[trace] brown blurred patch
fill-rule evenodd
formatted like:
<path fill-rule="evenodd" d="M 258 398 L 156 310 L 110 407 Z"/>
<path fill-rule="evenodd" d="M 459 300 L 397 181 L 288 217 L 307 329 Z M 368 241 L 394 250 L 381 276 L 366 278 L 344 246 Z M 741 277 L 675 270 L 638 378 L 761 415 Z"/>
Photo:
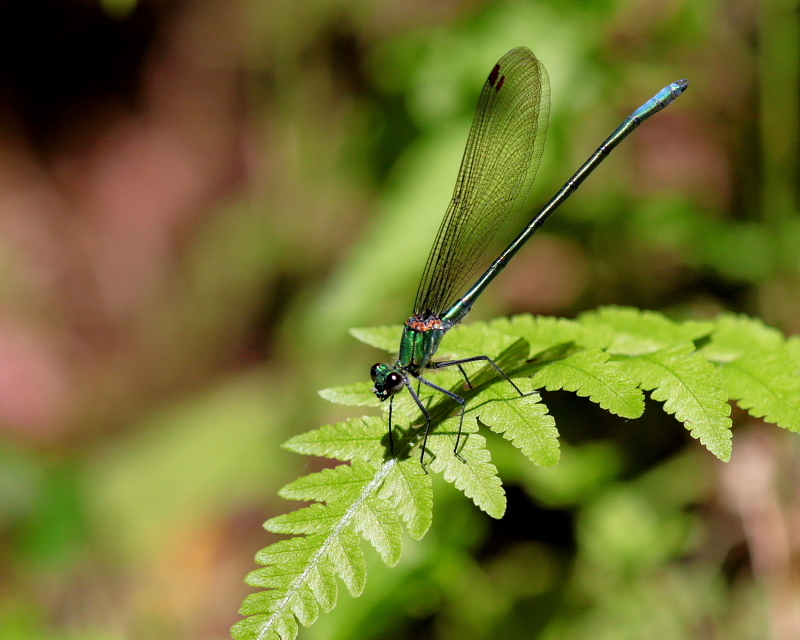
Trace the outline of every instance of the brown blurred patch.
<path fill-rule="evenodd" d="M 529 311 L 544 314 L 556 314 L 573 305 L 583 292 L 588 280 L 588 261 L 579 245 L 571 240 L 542 233 L 537 236 L 515 259 L 514 268 L 506 270 L 498 279 L 497 287 L 499 294 L 509 307 L 519 310 Z"/>
<path fill-rule="evenodd" d="M 142 376 L 166 364 L 158 335 L 178 309 L 186 283 L 181 280 L 181 252 L 205 214 L 247 182 L 249 137 L 242 70 L 242 22 L 239 4 L 208 1 L 185 6 L 177 2 L 139 2 L 131 15 L 123 19 L 106 16 L 96 2 L 41 2 L 0 4 L 5 34 L 16 34 L 5 46 L 22 43 L 33 54 L 12 56 L 0 81 L 6 87 L 0 151 L 0 220 L 5 278 L 0 320 L 0 423 L 8 432 L 47 441 L 78 428 L 84 429 L 173 385 L 180 369 Z M 197 364 L 198 379 L 208 365 Z"/>

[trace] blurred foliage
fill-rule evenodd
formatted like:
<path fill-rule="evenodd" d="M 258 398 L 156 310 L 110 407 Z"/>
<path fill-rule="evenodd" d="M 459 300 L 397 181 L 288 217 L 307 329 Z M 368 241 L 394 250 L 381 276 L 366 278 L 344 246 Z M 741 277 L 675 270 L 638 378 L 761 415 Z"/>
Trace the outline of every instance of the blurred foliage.
<path fill-rule="evenodd" d="M 567 316 L 610 302 L 660 310 L 676 318 L 707 318 L 722 310 L 747 312 L 791 335 L 800 332 L 800 217 L 798 213 L 798 5 L 787 1 L 692 0 L 513 0 L 357 2 L 342 0 L 295 2 L 249 0 L 245 21 L 250 117 L 258 135 L 255 187 L 202 220 L 182 257 L 183 279 L 163 298 L 139 341 L 161 359 L 130 377 L 107 371 L 111 386 L 162 390 L 104 406 L 105 387 L 96 391 L 97 414 L 67 442 L 45 448 L 4 437 L 0 446 L 0 639 L 225 638 L 248 587 L 241 583 L 256 550 L 274 539 L 259 523 L 285 509 L 275 490 L 299 474 L 297 458 L 277 446 L 290 435 L 355 415 L 354 410 L 325 406 L 316 389 L 363 380 L 379 353 L 352 340 L 348 328 L 400 322 L 408 315 L 421 269 L 450 195 L 476 98 L 487 69 L 509 48 L 526 44 L 546 64 L 552 85 L 551 125 L 530 208 L 548 198 L 625 115 L 665 84 L 685 76 L 692 83 L 681 100 L 638 130 L 570 200 L 479 302 L 471 320 L 522 311 Z M 734 411 L 733 457 L 726 467 L 698 448 L 675 421 L 650 407 L 637 421 L 609 417 L 581 399 L 558 391 L 543 393 L 561 430 L 562 460 L 549 470 L 521 463 L 502 439 L 489 436 L 493 460 L 510 484 L 508 514 L 496 523 L 436 479 L 433 528 L 421 542 L 406 542 L 399 564 L 390 570 L 368 555 L 369 588 L 360 599 L 341 598 L 340 605 L 300 636 L 307 639 L 536 638 L 790 639 L 799 637 L 798 448 L 794 438 Z M 102 2 L 113 20 L 137 20 L 153 3 Z M 6 64 L 32 74 L 31 57 L 12 50 Z M 45 82 L 36 87 L 52 114 Z M 6 284 L 2 295 L 20 296 Z"/>

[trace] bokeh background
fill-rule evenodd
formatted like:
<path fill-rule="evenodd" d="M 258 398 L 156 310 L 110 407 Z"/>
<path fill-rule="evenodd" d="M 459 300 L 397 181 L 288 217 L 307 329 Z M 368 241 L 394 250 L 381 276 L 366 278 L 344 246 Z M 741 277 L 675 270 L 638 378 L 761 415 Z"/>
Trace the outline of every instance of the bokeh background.
<path fill-rule="evenodd" d="M 756 315 L 789 334 L 800 332 L 800 217 L 797 209 L 800 28 L 797 2 L 781 0 L 284 0 L 2 0 L 0 12 L 0 639 L 223 639 L 236 619 L 255 551 L 276 539 L 259 525 L 294 506 L 275 497 L 279 486 L 324 464 L 285 452 L 278 445 L 292 435 L 353 414 L 320 400 L 316 389 L 363 380 L 380 354 L 355 342 L 347 328 L 402 322 L 410 312 L 417 280 L 452 189 L 478 92 L 494 61 L 515 45 L 532 47 L 549 71 L 552 89 L 551 125 L 530 207 L 544 202 L 627 114 L 667 83 L 686 76 L 692 84 L 682 99 L 640 128 L 548 223 L 477 305 L 471 320 L 524 311 L 568 317 L 603 304 L 635 305 L 681 318 L 703 318 L 728 310 Z M 403 638 L 675 639 L 800 638 L 800 511 L 797 437 L 735 411 L 734 453 L 730 464 L 718 463 L 653 403 L 640 420 L 622 421 L 565 392 L 545 394 L 562 434 L 563 459 L 554 469 L 536 469 L 495 438 L 491 446 L 510 496 L 506 518 L 494 522 L 446 486 L 438 484 L 433 529 L 421 543 L 408 543 L 401 564 L 390 571 L 370 555 L 367 590 L 359 600 L 341 594 L 339 607 L 301 634 L 305 640 Z"/>

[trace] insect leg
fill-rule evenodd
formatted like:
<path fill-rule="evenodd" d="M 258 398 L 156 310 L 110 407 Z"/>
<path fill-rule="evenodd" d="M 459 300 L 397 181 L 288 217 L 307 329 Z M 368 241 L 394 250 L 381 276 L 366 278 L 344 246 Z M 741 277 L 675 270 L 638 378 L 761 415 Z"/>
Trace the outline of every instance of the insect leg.
<path fill-rule="evenodd" d="M 415 402 L 423 414 L 426 422 L 424 440 L 420 460 L 421 466 L 427 475 L 427 470 L 424 463 L 424 456 L 425 446 L 430 428 L 431 422 L 431 418 L 429 412 L 422 402 L 418 395 L 414 390 L 407 377 L 405 380 L 405 384 Z M 427 384 L 431 384 L 426 381 L 423 381 Z M 418 378 L 418 381 L 423 379 Z"/>
<path fill-rule="evenodd" d="M 462 432 L 466 402 L 463 398 L 452 392 L 429 381 L 421 376 L 417 376 L 419 381 L 436 390 L 450 397 L 461 405 L 460 419 L 458 432 L 454 449 L 454 453 L 462 462 L 466 462 L 459 452 L 458 449 Z M 421 461 L 422 461 L 430 429 L 430 417 L 428 421 L 422 447 Z M 418 404 L 421 402 L 417 400 Z"/>
<path fill-rule="evenodd" d="M 391 395 L 389 399 L 390 400 L 389 409 L 388 427 L 388 431 L 390 446 L 390 451 L 392 456 L 394 456 L 393 432 L 392 427 L 393 397 L 395 396 Z"/>
<path fill-rule="evenodd" d="M 481 355 L 463 359 L 449 361 L 429 363 L 426 368 L 435 369 L 439 369 L 453 366 L 457 366 L 463 372 L 461 365 L 465 363 L 480 361 L 486 361 L 507 381 L 511 384 L 514 389 L 522 396 L 526 395 L 519 388 L 497 364 L 492 359 L 485 355 Z"/>

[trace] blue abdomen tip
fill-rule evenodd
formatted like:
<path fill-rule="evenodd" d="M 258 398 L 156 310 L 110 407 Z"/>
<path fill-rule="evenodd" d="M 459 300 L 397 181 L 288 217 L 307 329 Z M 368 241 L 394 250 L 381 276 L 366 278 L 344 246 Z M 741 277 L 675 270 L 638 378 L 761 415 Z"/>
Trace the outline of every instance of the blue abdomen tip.
<path fill-rule="evenodd" d="M 682 93 L 688 86 L 689 83 L 687 79 L 682 79 L 673 83 L 671 86 L 678 94 Z"/>

